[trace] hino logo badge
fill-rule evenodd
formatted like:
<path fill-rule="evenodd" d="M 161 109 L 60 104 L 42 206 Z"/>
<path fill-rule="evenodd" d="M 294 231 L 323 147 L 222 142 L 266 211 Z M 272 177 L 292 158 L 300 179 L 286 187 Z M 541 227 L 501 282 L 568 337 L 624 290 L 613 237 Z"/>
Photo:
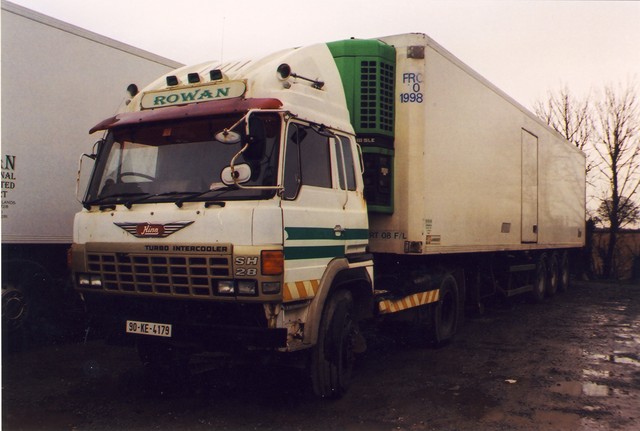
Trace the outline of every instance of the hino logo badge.
<path fill-rule="evenodd" d="M 182 229 L 187 226 L 191 225 L 195 221 L 179 221 L 165 224 L 139 223 L 128 223 L 130 222 L 118 223 L 114 222 L 115 225 L 119 227 L 138 238 L 164 238 Z"/>

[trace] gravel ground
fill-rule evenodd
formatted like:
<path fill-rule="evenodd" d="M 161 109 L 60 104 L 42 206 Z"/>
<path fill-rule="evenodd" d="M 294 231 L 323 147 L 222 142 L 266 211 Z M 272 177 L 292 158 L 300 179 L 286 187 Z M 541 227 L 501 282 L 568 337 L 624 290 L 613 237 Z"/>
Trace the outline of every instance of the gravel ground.
<path fill-rule="evenodd" d="M 487 305 L 484 315 L 469 318 L 453 343 L 442 348 L 419 347 L 397 332 L 378 329 L 367 332 L 369 349 L 358 361 L 351 390 L 339 401 L 318 400 L 309 392 L 305 372 L 266 363 L 258 359 L 236 362 L 220 357 L 197 357 L 191 362 L 189 375 L 160 381 L 144 372 L 133 348 L 107 345 L 102 340 L 29 344 L 3 339 L 2 386 L 2 429 L 7 430 L 438 430 L 613 430 L 634 431 L 640 429 L 640 285 L 610 283 L 576 282 L 569 291 L 536 306 L 521 299 L 497 300 Z"/>

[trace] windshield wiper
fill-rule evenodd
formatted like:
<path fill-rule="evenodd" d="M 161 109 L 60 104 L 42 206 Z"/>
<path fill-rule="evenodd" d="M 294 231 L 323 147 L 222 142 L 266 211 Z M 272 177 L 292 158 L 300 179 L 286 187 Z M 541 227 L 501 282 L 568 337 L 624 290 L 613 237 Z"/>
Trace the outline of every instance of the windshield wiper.
<path fill-rule="evenodd" d="M 175 205 L 181 208 L 184 203 L 191 200 L 213 192 L 221 192 L 217 195 L 221 195 L 230 191 L 239 189 L 233 185 L 228 186 L 221 183 L 216 184 L 217 188 L 212 188 L 199 192 L 193 194 L 180 199 L 175 202 Z"/>
<path fill-rule="evenodd" d="M 134 200 L 127 201 L 124 206 L 129 209 L 135 204 L 146 200 L 155 197 L 171 196 L 182 195 L 187 195 L 192 196 L 200 193 L 201 192 L 185 191 L 171 191 L 167 192 L 157 193 L 152 194 L 150 193 L 145 196 L 139 198 Z"/>
<path fill-rule="evenodd" d="M 103 196 L 97 198 L 91 201 L 84 202 L 83 207 L 88 210 L 90 209 L 92 205 L 96 205 L 101 203 L 108 199 L 115 198 L 133 197 L 148 194 L 143 192 L 128 192 L 126 193 L 116 193 Z"/>

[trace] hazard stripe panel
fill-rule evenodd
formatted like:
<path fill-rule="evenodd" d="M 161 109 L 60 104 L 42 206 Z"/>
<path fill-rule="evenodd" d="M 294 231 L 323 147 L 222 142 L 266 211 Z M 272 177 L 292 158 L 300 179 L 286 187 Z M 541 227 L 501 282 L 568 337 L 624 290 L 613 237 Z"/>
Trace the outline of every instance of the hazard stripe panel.
<path fill-rule="evenodd" d="M 305 281 L 301 281 L 286 283 L 284 288 L 283 297 L 284 302 L 300 300 L 314 297 L 318 290 L 320 280 L 309 280 Z"/>
<path fill-rule="evenodd" d="M 437 302 L 439 298 L 439 290 L 431 290 L 433 291 L 422 292 L 410 295 L 400 299 L 388 300 L 379 301 L 378 308 L 380 314 L 389 314 L 405 310 L 411 308 L 435 302 Z"/>

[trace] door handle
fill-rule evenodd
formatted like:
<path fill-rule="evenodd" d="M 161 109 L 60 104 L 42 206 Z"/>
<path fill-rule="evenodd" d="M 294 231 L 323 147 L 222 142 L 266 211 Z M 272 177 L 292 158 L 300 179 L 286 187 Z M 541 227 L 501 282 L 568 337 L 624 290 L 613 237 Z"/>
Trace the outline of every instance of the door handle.
<path fill-rule="evenodd" d="M 335 236 L 342 236 L 342 234 L 347 230 L 339 225 L 336 225 L 334 228 L 334 232 Z"/>

